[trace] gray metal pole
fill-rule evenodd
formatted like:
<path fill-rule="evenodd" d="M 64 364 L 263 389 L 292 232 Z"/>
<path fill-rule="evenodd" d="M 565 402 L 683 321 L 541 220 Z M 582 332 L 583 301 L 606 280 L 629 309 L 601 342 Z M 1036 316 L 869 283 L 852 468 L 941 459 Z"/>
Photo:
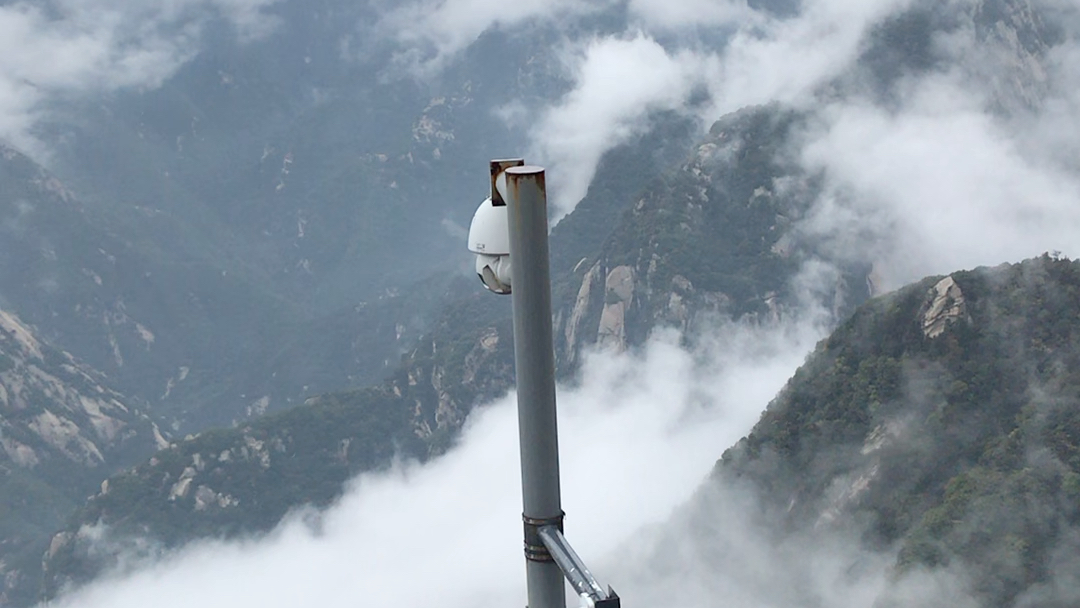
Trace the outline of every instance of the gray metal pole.
<path fill-rule="evenodd" d="M 552 558 L 540 537 L 539 529 L 550 524 L 562 530 L 555 392 L 545 170 L 534 165 L 506 168 L 506 201 L 508 210 L 519 430 L 523 492 L 528 608 L 565 608 L 565 593 L 563 573 Z"/>

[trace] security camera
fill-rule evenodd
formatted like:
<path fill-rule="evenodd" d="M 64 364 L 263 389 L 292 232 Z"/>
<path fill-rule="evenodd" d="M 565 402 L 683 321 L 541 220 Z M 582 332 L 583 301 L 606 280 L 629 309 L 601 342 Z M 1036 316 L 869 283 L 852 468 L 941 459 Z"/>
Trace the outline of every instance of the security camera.
<path fill-rule="evenodd" d="M 497 294 L 511 294 L 511 273 L 507 208 L 505 204 L 495 205 L 489 197 L 481 203 L 475 213 L 470 226 L 468 240 L 468 249 L 477 254 L 476 271 L 486 288 Z"/>
<path fill-rule="evenodd" d="M 490 162 L 490 176 L 491 196 L 482 202 L 475 213 L 470 226 L 468 241 L 468 249 L 477 254 L 476 271 L 485 287 L 495 293 L 505 295 L 511 293 L 511 273 L 508 212 L 505 200 L 506 186 L 506 168 L 525 165 L 523 159 L 512 159 L 494 160 Z"/>

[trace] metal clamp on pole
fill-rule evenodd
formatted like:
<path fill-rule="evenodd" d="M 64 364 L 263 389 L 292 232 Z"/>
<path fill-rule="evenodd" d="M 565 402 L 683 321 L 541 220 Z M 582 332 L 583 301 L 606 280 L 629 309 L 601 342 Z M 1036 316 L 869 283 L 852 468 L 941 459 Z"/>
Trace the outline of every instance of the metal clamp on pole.
<path fill-rule="evenodd" d="M 541 562 L 552 562 L 553 558 L 543 540 L 540 534 L 540 530 L 546 527 L 551 527 L 561 531 L 563 527 L 564 513 L 554 518 L 540 519 L 535 519 L 523 514 L 524 530 L 524 552 L 527 560 Z"/>

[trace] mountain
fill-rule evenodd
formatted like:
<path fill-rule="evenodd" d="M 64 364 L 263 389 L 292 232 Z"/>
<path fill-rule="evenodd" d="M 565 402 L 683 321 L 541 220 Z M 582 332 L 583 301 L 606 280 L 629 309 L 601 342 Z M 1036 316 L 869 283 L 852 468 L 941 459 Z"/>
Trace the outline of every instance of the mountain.
<path fill-rule="evenodd" d="M 391 50 L 357 40 L 353 26 L 369 8 L 328 1 L 280 3 L 283 28 L 267 39 L 242 44 L 224 32 L 211 33 L 211 47 L 156 89 L 122 91 L 90 103 L 70 102 L 43 128 L 57 154 L 46 169 L 10 149 L 3 154 L 10 179 L 0 182 L 7 231 L 2 297 L 41 334 L 107 374 L 120 391 L 147 404 L 148 415 L 183 439 L 109 480 L 68 522 L 46 550 L 44 593 L 90 578 L 126 548 L 165 550 L 193 539 L 268 530 L 292 507 L 332 502 L 348 477 L 403 457 L 430 458 L 448 449 L 472 408 L 512 387 L 509 303 L 482 292 L 473 277 L 462 278 L 461 230 L 484 191 L 486 159 L 521 147 L 525 134 L 499 120 L 495 110 L 567 89 L 547 48 L 555 34 L 541 26 L 518 38 L 498 28 L 485 32 L 460 60 L 433 80 L 388 77 Z M 805 215 L 821 192 L 823 180 L 791 155 L 815 118 L 806 107 L 772 103 L 730 112 L 702 134 L 695 121 L 675 112 L 652 112 L 647 130 L 605 154 L 584 200 L 552 230 L 556 349 L 560 376 L 572 381 L 585 348 L 635 349 L 657 327 L 676 327 L 688 342 L 713 317 L 768 324 L 810 302 L 839 322 L 873 292 L 873 248 L 838 252 L 802 228 Z M 945 7 L 921 1 L 881 25 L 862 43 L 857 69 L 823 86 L 822 99 L 869 87 L 883 105 L 902 96 L 907 78 L 940 67 L 939 41 L 971 27 L 991 60 L 976 67 L 998 77 L 991 105 L 1001 115 L 1026 112 L 1040 101 L 1039 66 L 1055 43 L 1055 30 L 1025 0 L 987 0 Z M 772 2 L 775 14 L 798 12 L 793 2 Z"/>
<path fill-rule="evenodd" d="M 33 330 L 7 311 L 0 311 L 0 508 L 0 581 L 0 604 L 25 604 L 34 599 L 42 550 L 55 529 L 69 517 L 70 511 L 95 492 L 103 478 L 145 458 L 145 454 L 167 446 L 165 436 L 146 413 L 145 405 L 113 391 L 106 377 L 37 337 Z"/>
<path fill-rule="evenodd" d="M 340 495 L 345 481 L 360 471 L 386 466 L 396 457 L 430 458 L 449 449 L 471 409 L 513 387 L 512 322 L 508 300 L 486 292 L 474 278 L 457 282 L 439 319 L 403 358 L 400 366 L 381 386 L 312 398 L 301 407 L 231 429 L 204 433 L 177 443 L 131 471 L 111 478 L 106 489 L 91 498 L 53 543 L 46 559 L 46 591 L 50 594 L 97 572 L 137 537 L 153 540 L 152 546 L 164 549 L 198 538 L 269 530 L 292 508 L 305 504 L 325 505 Z M 617 149 L 602 163 L 594 191 L 552 231 L 553 287 L 560 375 L 571 379 L 577 368 L 577 354 L 590 347 L 631 348 L 643 344 L 652 328 L 673 325 L 692 335 L 694 323 L 712 314 L 773 320 L 800 297 L 795 275 L 808 252 L 794 243 L 777 247 L 787 221 L 810 198 L 772 196 L 768 186 L 786 169 L 770 160 L 796 118 L 772 107 L 750 109 L 719 121 L 708 139 L 693 146 L 687 139 L 676 168 L 664 171 L 653 156 L 652 135 Z M 838 275 L 831 294 L 839 315 L 866 297 L 866 277 L 855 269 L 848 277 Z M 621 185 L 627 157 L 635 158 L 640 191 L 619 206 L 609 193 Z M 665 261 L 689 261 L 688 252 L 718 247 L 714 263 L 687 263 L 678 274 Z M 662 133 L 686 133 L 682 122 L 665 122 Z M 110 529 L 110 550 L 101 550 L 100 526 Z M 735 226 L 739 239 L 724 239 Z M 566 256 L 569 251 L 581 252 L 582 260 Z M 613 213 L 620 220 L 605 230 Z"/>
<path fill-rule="evenodd" d="M 183 433 L 242 422 L 254 415 L 281 410 L 322 392 L 356 388 L 380 381 L 431 320 L 450 277 L 461 270 L 460 240 L 485 182 L 468 178 L 498 150 L 521 150 L 525 129 L 508 127 L 495 111 L 512 101 L 527 104 L 565 88 L 554 75 L 554 59 L 542 55 L 545 33 L 520 39 L 489 32 L 442 78 L 425 80 L 394 71 L 392 44 L 362 39 L 361 25 L 374 21 L 373 7 L 334 0 L 278 2 L 268 10 L 277 25 L 263 37 L 243 38 L 216 20 L 197 36 L 200 50 L 157 86 L 123 88 L 55 99 L 41 115 L 34 134 L 46 152 L 32 158 L 4 144 L 0 205 L 12 236 L 1 244 L 6 274 L 0 277 L 5 304 L 58 345 L 115 379 L 120 390 L 152 404 L 161 423 Z"/>
<path fill-rule="evenodd" d="M 801 284 L 795 279 L 808 261 L 826 258 L 792 229 L 818 194 L 813 178 L 785 160 L 780 152 L 802 123 L 802 115 L 776 105 L 746 108 L 714 122 L 706 138 L 696 144 L 678 166 L 660 175 L 635 197 L 597 253 L 567 261 L 571 274 L 554 288 L 556 348 L 559 361 L 570 367 L 583 349 L 594 345 L 622 349 L 643 343 L 653 328 L 671 326 L 692 337 L 696 324 L 713 315 L 773 321 L 802 302 Z M 839 318 L 867 297 L 869 264 L 848 264 L 836 259 L 836 275 L 825 281 L 827 291 L 819 300 Z M 572 234 L 576 226 L 566 221 L 553 231 L 553 239 Z"/>
<path fill-rule="evenodd" d="M 365 385 L 382 377 L 427 321 L 428 312 L 441 295 L 449 278 L 444 272 L 402 285 L 409 295 L 410 307 L 401 307 L 401 290 L 387 290 L 324 315 L 306 315 L 297 305 L 274 293 L 273 286 L 222 262 L 226 256 L 208 242 L 177 242 L 176 219 L 172 213 L 145 207 L 134 209 L 143 228 L 133 231 L 124 218 L 103 212 L 100 205 L 88 203 L 52 172 L 12 148 L 0 147 L 0 217 L 4 218 L 0 248 L 0 300 L 44 336 L 110 376 L 119 389 L 152 405 L 152 413 L 161 424 L 176 431 L 224 425 L 297 402 L 320 391 Z"/>
<path fill-rule="evenodd" d="M 920 568 L 946 568 L 964 574 L 967 591 L 983 606 L 1066 605 L 1072 589 L 1058 585 L 1062 565 L 1078 556 L 1074 539 L 1080 528 L 1080 374 L 1080 261 L 1047 256 L 1014 264 L 935 276 L 865 304 L 820 345 L 768 408 L 750 434 L 725 453 L 715 468 L 710 484 L 741 483 L 754 489 L 769 527 L 785 531 L 808 530 L 824 535 L 862 523 L 862 543 L 871 550 L 896 550 L 895 578 Z"/>
<path fill-rule="evenodd" d="M 676 327 L 691 342 L 699 326 L 718 316 L 768 324 L 810 302 L 825 309 L 837 323 L 873 293 L 873 249 L 838 252 L 802 227 L 805 215 L 821 193 L 822 179 L 787 153 L 813 125 L 807 109 L 776 103 L 742 109 L 716 121 L 705 136 L 695 135 L 692 122 L 671 113 L 654 115 L 653 129 L 604 155 L 586 198 L 551 231 L 553 298 L 559 375 L 572 380 L 584 348 L 636 348 L 657 327 Z M 49 551 L 45 588 L 50 592 L 93 575 L 115 555 L 98 549 L 97 531 L 107 525 L 118 549 L 131 537 L 149 538 L 165 549 L 199 537 L 229 535 L 269 529 L 291 508 L 308 503 L 324 505 L 340 494 L 343 482 L 357 472 L 386 465 L 396 456 L 427 458 L 443 453 L 474 406 L 511 388 L 513 366 L 508 303 L 483 292 L 472 279 L 451 282 L 439 311 L 385 382 L 366 389 L 311 398 L 294 410 L 188 438 L 121 476 L 79 510 Z M 1021 112 L 1031 74 L 1023 68 L 1043 60 L 1055 37 L 1028 2 L 988 0 L 955 11 L 919 3 L 882 24 L 864 43 L 855 74 L 842 76 L 826 88 L 834 94 L 869 83 L 883 103 L 899 93 L 906 77 L 935 68 L 939 60 L 935 37 L 973 27 L 994 58 L 1018 70 L 996 93 L 995 106 L 999 112 Z M 470 106 L 462 99 L 460 107 L 446 100 L 428 109 L 440 116 L 417 124 L 448 123 L 443 111 Z M 304 462 L 310 479 L 300 479 L 292 462 Z M 308 428 L 323 429 L 323 441 L 309 441 Z M 498 48 L 500 33 L 480 43 Z M 256 515 L 245 517 L 239 505 L 254 506 Z"/>

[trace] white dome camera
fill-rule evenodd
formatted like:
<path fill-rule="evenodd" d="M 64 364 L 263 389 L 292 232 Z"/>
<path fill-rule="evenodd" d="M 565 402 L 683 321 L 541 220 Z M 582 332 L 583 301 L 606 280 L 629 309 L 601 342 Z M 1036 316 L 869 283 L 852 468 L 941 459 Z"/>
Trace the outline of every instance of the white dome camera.
<path fill-rule="evenodd" d="M 511 294 L 511 275 L 507 208 L 505 204 L 496 206 L 489 197 L 481 203 L 472 220 L 469 232 L 469 250 L 477 254 L 476 271 L 487 289 L 498 294 Z"/>
<path fill-rule="evenodd" d="M 491 160 L 491 196 L 482 202 L 475 213 L 470 226 L 468 238 L 468 249 L 477 254 L 476 271 L 486 288 L 495 293 L 505 295 L 511 293 L 511 268 L 509 238 L 508 212 L 504 197 L 506 182 L 504 172 L 507 168 L 524 164 L 523 159 Z"/>

